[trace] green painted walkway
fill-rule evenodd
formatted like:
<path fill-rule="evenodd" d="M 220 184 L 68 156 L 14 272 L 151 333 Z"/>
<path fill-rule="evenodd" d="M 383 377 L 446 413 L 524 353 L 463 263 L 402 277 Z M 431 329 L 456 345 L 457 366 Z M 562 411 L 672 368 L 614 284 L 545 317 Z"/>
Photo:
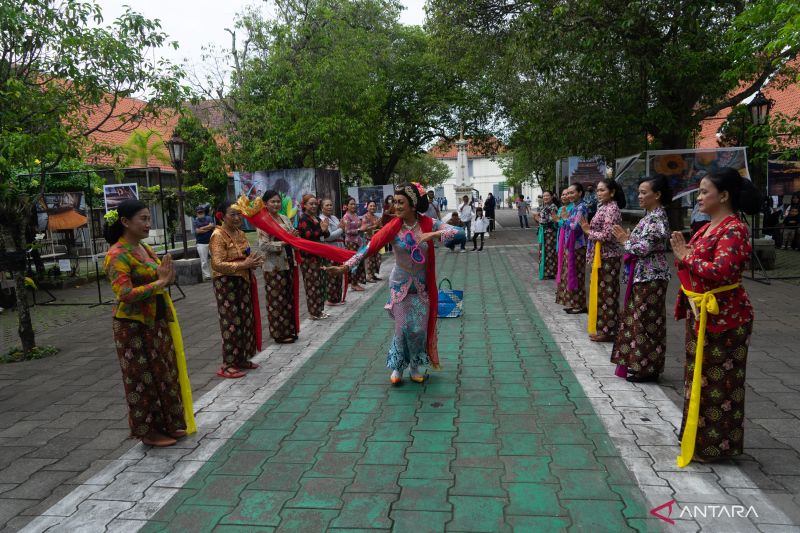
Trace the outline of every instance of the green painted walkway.
<path fill-rule="evenodd" d="M 427 531 L 643 531 L 656 527 L 636 486 L 579 385 L 506 260 L 498 253 L 460 255 L 440 253 L 439 277 L 450 277 L 455 288 L 468 288 L 463 319 L 440 320 L 440 354 L 445 367 L 422 386 L 406 381 L 402 387 L 389 387 L 385 359 L 393 325 L 383 309 L 387 290 L 381 290 L 268 402 L 238 432 L 150 522 L 147 531 L 330 531 L 387 530 L 420 533 Z"/>

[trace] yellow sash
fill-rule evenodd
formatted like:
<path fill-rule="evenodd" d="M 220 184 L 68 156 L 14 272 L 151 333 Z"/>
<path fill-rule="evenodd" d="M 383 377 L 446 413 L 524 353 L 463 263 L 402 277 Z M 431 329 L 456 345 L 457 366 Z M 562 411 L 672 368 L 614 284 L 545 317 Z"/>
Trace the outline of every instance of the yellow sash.
<path fill-rule="evenodd" d="M 715 294 L 732 290 L 738 287 L 738 283 L 717 288 L 704 293 L 698 293 L 688 290 L 682 285 L 681 290 L 688 297 L 696 317 L 696 309 L 700 309 L 699 323 L 694 367 L 688 412 L 681 442 L 681 452 L 677 459 L 677 466 L 682 468 L 688 465 L 693 457 L 699 418 L 699 413 L 702 379 L 702 369 L 705 337 L 708 313 L 715 315 L 719 313 L 719 306 Z"/>
<path fill-rule="evenodd" d="M 187 435 L 196 432 L 196 425 L 193 412 L 192 395 L 191 387 L 188 375 L 183 344 L 182 335 L 174 305 L 168 293 L 164 290 L 163 295 L 166 302 L 173 315 L 173 321 L 169 322 L 170 332 L 173 342 L 178 370 L 178 377 L 184 411 L 184 415 Z"/>
<path fill-rule="evenodd" d="M 590 282 L 589 304 L 588 315 L 588 334 L 596 334 L 598 306 L 599 272 L 601 265 L 601 241 L 596 241 L 595 245 Z"/>

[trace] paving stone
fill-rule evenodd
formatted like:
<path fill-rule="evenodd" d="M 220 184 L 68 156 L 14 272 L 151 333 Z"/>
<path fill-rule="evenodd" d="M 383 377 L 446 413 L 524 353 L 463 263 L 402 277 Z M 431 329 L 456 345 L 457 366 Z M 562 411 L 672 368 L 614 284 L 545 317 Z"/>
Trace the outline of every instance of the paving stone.
<path fill-rule="evenodd" d="M 405 467 L 396 465 L 359 465 L 355 466 L 356 476 L 352 484 L 346 488 L 348 492 L 370 493 L 377 492 L 396 493 L 400 492 L 400 487 L 398 484 L 398 477 L 405 469 Z"/>
<path fill-rule="evenodd" d="M 7 499 L 16 499 L 31 500 L 44 499 L 51 495 L 53 490 L 66 480 L 74 477 L 74 472 L 58 472 L 41 470 L 32 474 L 29 479 L 12 489 L 2 494 L 2 498 Z"/>
<path fill-rule="evenodd" d="M 405 470 L 401 475 L 402 478 L 439 479 L 443 479 L 447 480 L 452 479 L 453 475 L 450 469 L 450 462 L 456 457 L 452 454 L 440 453 L 407 453 L 408 464 Z"/>
<path fill-rule="evenodd" d="M 448 431 L 412 431 L 413 439 L 413 444 L 406 449 L 407 453 L 450 453 L 454 452 L 453 443 L 453 439 L 457 433 Z"/>
<path fill-rule="evenodd" d="M 571 469 L 601 469 L 603 465 L 599 463 L 594 455 L 594 447 L 590 445 L 576 445 L 554 444 L 552 447 L 553 460 L 552 467 Z"/>
<path fill-rule="evenodd" d="M 379 442 L 371 442 L 367 444 L 367 449 L 363 456 L 358 455 L 360 464 L 376 464 L 399 465 L 405 465 L 407 462 L 405 455 L 408 444 L 407 442 L 399 442 L 381 441 Z"/>
<path fill-rule="evenodd" d="M 551 457 L 532 457 L 510 456 L 502 456 L 501 459 L 505 466 L 505 475 L 502 480 L 509 483 L 516 482 L 543 483 L 556 483 L 558 480 L 551 475 L 549 465 L 551 461 Z"/>
<path fill-rule="evenodd" d="M 463 467 L 453 466 L 452 471 L 455 477 L 455 484 L 450 491 L 450 495 L 482 496 L 491 497 L 506 497 L 506 492 L 501 486 L 500 481 L 503 471 L 498 469 L 469 467 Z"/>
<path fill-rule="evenodd" d="M 423 511 L 433 511 L 450 510 L 450 504 L 448 501 L 448 492 L 453 482 L 446 480 L 418 479 L 404 478 L 399 481 L 402 491 L 398 500 L 392 505 L 392 509 L 396 510 Z"/>
<path fill-rule="evenodd" d="M 192 506 L 221 506 L 238 501 L 239 495 L 249 483 L 255 480 L 256 477 L 218 475 L 210 475 L 205 479 L 205 483 L 201 486 L 197 493 L 185 502 Z"/>
<path fill-rule="evenodd" d="M 294 492 L 269 491 L 257 490 L 245 490 L 240 494 L 238 506 L 221 520 L 221 524 L 235 524 L 258 526 L 278 526 L 280 522 L 280 512 L 283 505 L 289 500 L 295 496 Z"/>
<path fill-rule="evenodd" d="M 489 423 L 483 423 L 459 422 L 458 427 L 458 432 L 454 439 L 454 442 L 466 442 L 489 443 L 495 443 L 497 440 L 495 433 L 497 425 Z"/>
<path fill-rule="evenodd" d="M 508 494 L 510 503 L 506 510 L 507 515 L 532 515 L 554 517 L 552 516 L 566 515 L 565 509 L 561 508 L 558 498 L 559 485 L 542 483 L 508 483 L 503 485 Z"/>
<path fill-rule="evenodd" d="M 450 496 L 449 500 L 453 507 L 453 519 L 448 525 L 448 531 L 497 532 L 510 531 L 509 526 L 504 522 L 503 509 L 507 502 L 504 498 L 468 496 Z"/>
<path fill-rule="evenodd" d="M 329 525 L 333 528 L 347 528 L 351 530 L 359 528 L 368 529 L 391 529 L 392 521 L 389 517 L 390 511 L 393 501 L 398 497 L 394 494 L 368 494 L 346 493 L 344 497 L 344 505 L 339 516 Z"/>
<path fill-rule="evenodd" d="M 554 470 L 553 472 L 556 476 L 561 484 L 561 489 L 559 492 L 559 496 L 562 501 L 571 499 L 582 500 L 591 500 L 595 499 L 608 500 L 618 500 L 619 496 L 611 490 L 608 481 L 608 474 L 600 470 Z"/>
<path fill-rule="evenodd" d="M 445 524 L 451 520 L 452 513 L 448 512 L 440 512 L 417 510 L 393 510 L 390 516 L 394 523 L 392 531 L 395 533 L 439 533 L 445 530 Z"/>
<path fill-rule="evenodd" d="M 267 463 L 263 469 L 263 473 L 248 486 L 248 489 L 263 491 L 288 492 L 296 492 L 300 487 L 300 480 L 304 476 L 305 472 L 311 468 L 311 464 L 297 463 Z"/>

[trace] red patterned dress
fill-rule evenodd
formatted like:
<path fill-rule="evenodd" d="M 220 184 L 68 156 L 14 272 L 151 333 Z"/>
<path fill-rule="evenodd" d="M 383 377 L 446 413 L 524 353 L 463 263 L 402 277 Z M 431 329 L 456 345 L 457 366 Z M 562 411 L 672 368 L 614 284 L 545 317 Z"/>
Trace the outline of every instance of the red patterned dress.
<path fill-rule="evenodd" d="M 743 454 L 743 432 L 746 364 L 753 319 L 753 310 L 746 291 L 740 285 L 734 289 L 716 294 L 720 314 L 709 314 L 706 328 L 699 419 L 694 455 L 707 460 Z M 741 283 L 742 273 L 752 251 L 748 227 L 734 215 L 730 215 L 714 228 L 707 225 L 700 229 L 690 241 L 691 252 L 681 261 L 676 261 L 680 277 L 691 279 L 691 291 L 701 293 L 729 285 Z M 681 291 L 677 299 L 675 313 L 676 319 L 686 319 L 685 400 L 681 436 L 686 422 L 695 363 L 695 352 L 698 337 L 695 317 L 686 297 Z"/>

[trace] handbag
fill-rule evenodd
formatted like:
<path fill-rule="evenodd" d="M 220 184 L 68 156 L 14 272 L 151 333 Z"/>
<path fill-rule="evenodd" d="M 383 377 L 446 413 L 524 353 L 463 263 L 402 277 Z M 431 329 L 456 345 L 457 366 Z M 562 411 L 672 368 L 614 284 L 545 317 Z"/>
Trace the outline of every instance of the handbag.
<path fill-rule="evenodd" d="M 438 289 L 438 318 L 455 318 L 461 316 L 463 304 L 463 291 L 459 290 L 453 290 L 451 282 L 448 278 L 443 278 L 439 284 Z M 448 288 L 442 288 L 442 285 L 447 282 Z"/>

